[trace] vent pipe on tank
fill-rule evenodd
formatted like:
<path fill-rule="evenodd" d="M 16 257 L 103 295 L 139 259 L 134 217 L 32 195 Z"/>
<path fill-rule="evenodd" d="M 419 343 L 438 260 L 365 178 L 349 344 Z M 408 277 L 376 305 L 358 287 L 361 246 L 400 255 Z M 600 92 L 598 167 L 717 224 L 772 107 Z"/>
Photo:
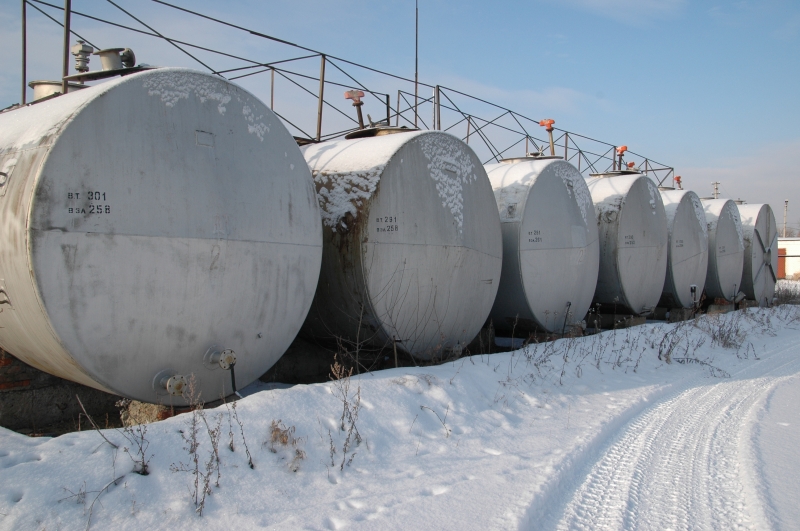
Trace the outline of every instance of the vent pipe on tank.
<path fill-rule="evenodd" d="M 616 159 L 614 162 L 613 170 L 616 171 L 618 167 L 621 171 L 623 168 L 623 158 L 624 152 L 628 150 L 627 146 L 623 145 L 616 148 L 616 152 L 618 159 L 618 165 Z"/>
<path fill-rule="evenodd" d="M 132 68 L 135 64 L 135 53 L 129 48 L 113 48 L 111 49 L 99 50 L 92 55 L 99 55 L 101 66 L 103 71 L 118 70 L 124 68 Z"/>
<path fill-rule="evenodd" d="M 345 99 L 349 99 L 353 101 L 352 105 L 357 109 L 359 128 L 361 130 L 365 129 L 362 113 L 361 107 L 364 102 L 360 100 L 366 95 L 363 91 L 357 90 L 351 90 L 343 92 Z"/>
<path fill-rule="evenodd" d="M 550 155 L 555 157 L 555 149 L 553 135 L 553 126 L 556 120 L 550 119 L 544 119 L 539 122 L 539 125 L 545 127 L 547 131 L 549 136 L 550 150 Z"/>

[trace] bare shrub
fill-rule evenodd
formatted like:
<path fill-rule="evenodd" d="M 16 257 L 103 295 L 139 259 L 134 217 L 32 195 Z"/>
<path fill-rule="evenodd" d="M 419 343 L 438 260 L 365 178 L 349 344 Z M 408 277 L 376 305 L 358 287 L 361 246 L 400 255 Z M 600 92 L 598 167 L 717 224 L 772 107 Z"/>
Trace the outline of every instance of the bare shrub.
<path fill-rule="evenodd" d="M 304 439 L 294 437 L 295 430 L 294 426 L 288 427 L 283 424 L 282 420 L 273 420 L 270 427 L 269 438 L 263 445 L 269 445 L 269 448 L 272 453 L 278 453 L 279 446 L 291 451 L 291 459 L 288 464 L 289 469 L 294 473 L 299 469 L 300 461 L 306 458 L 305 451 L 298 446 Z"/>
<path fill-rule="evenodd" d="M 742 321 L 744 312 L 738 311 L 727 314 L 708 314 L 703 318 L 695 321 L 695 325 L 709 335 L 711 340 L 711 346 L 719 345 L 724 348 L 737 348 L 743 341 L 745 337 L 745 333 L 742 329 Z"/>
<path fill-rule="evenodd" d="M 123 451 L 130 457 L 134 464 L 134 471 L 139 474 L 145 476 L 149 474 L 149 463 L 153 456 L 152 454 L 148 456 L 147 451 L 150 444 L 146 437 L 148 429 L 147 418 L 141 418 L 150 413 L 150 410 L 145 408 L 132 408 L 132 401 L 128 399 L 121 399 L 114 404 L 120 409 L 123 422 L 123 427 L 122 434 L 128 442 L 130 446 L 123 447 Z"/>
<path fill-rule="evenodd" d="M 792 305 L 796 305 L 800 304 L 800 282 L 796 282 L 797 278 L 792 281 L 779 281 L 776 285 L 775 293 L 776 305 L 784 305 L 788 304 Z"/>
<path fill-rule="evenodd" d="M 433 412 L 442 425 L 444 429 L 446 434 L 446 438 L 448 438 L 452 430 L 446 425 L 446 421 L 449 411 L 449 404 L 447 407 L 443 417 L 438 414 L 435 410 L 427 406 L 421 405 L 420 406 L 421 411 L 426 409 Z"/>
<path fill-rule="evenodd" d="M 185 399 L 190 403 L 191 413 L 187 416 L 186 428 L 180 431 L 189 459 L 188 463 L 181 462 L 171 465 L 170 469 L 174 472 L 187 472 L 193 475 L 192 485 L 189 490 L 191 498 L 196 508 L 196 513 L 201 517 L 205 506 L 207 496 L 212 494 L 211 481 L 215 477 L 215 486 L 220 487 L 220 469 L 219 442 L 221 435 L 222 415 L 217 415 L 210 423 L 205 413 L 194 375 L 189 378 Z M 207 435 L 210 448 L 205 459 L 201 454 L 200 449 L 203 444 L 203 431 Z"/>
<path fill-rule="evenodd" d="M 341 449 L 342 460 L 338 469 L 343 470 L 345 464 L 350 465 L 356 454 L 352 446 L 358 446 L 363 440 L 357 428 L 357 422 L 360 409 L 361 394 L 359 384 L 354 392 L 351 392 L 351 377 L 354 369 L 347 369 L 339 363 L 338 356 L 334 356 L 334 363 L 331 367 L 332 394 L 342 403 L 342 412 L 339 424 L 340 430 L 346 434 Z M 335 461 L 333 455 L 336 449 L 331 435 L 331 462 Z"/>
<path fill-rule="evenodd" d="M 125 473 L 107 483 L 98 490 L 86 491 L 86 483 L 84 482 L 81 488 L 76 492 L 71 491 L 70 489 L 62 488 L 71 494 L 57 501 L 59 503 L 66 500 L 74 500 L 79 504 L 83 505 L 84 514 L 88 514 L 85 530 L 90 528 L 94 507 L 102 494 L 108 492 L 112 486 L 116 486 L 124 478 Z M 95 495 L 87 508 L 87 497 L 92 494 Z"/>

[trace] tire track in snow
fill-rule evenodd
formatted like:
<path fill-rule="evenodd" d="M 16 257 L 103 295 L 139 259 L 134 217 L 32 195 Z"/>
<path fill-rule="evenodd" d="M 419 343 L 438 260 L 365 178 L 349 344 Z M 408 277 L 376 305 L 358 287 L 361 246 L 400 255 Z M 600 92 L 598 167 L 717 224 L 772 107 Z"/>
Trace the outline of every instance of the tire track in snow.
<path fill-rule="evenodd" d="M 751 409 L 786 375 L 800 371 L 800 360 L 792 353 L 794 346 L 787 346 L 766 358 L 744 368 L 727 380 L 677 389 L 630 420 L 605 446 L 586 456 L 587 465 L 564 471 L 569 477 L 562 478 L 561 484 L 571 482 L 577 488 L 566 494 L 562 489 L 552 489 L 538 505 L 545 512 L 538 517 L 529 513 L 528 523 L 537 528 L 564 530 L 581 529 L 760 529 L 769 527 L 758 499 L 751 494 L 757 490 L 750 483 L 759 480 L 742 468 L 742 463 L 747 463 L 747 438 L 742 439 Z"/>

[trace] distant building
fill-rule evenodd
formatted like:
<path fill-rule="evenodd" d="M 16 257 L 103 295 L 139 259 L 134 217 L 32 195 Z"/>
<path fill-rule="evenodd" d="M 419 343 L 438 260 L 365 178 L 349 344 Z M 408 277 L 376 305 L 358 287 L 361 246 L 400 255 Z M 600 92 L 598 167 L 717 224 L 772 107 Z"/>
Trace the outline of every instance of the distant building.
<path fill-rule="evenodd" d="M 779 279 L 796 279 L 800 280 L 800 238 L 796 237 L 787 237 L 785 238 L 778 238 L 778 270 L 777 275 Z"/>

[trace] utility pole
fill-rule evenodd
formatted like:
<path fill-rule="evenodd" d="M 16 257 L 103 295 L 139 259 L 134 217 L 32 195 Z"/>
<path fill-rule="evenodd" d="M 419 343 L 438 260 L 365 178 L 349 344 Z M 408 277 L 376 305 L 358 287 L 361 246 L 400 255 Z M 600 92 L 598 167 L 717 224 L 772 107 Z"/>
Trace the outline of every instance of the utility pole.
<path fill-rule="evenodd" d="M 788 204 L 789 200 L 785 200 L 784 212 L 783 221 L 783 238 L 786 238 L 786 226 L 787 222 Z"/>
<path fill-rule="evenodd" d="M 721 184 L 719 181 L 716 181 L 711 183 L 713 186 L 713 195 L 714 199 L 718 199 L 719 197 L 719 192 L 718 185 Z"/>
<path fill-rule="evenodd" d="M 415 3 L 415 93 L 414 116 L 414 125 L 416 129 L 418 126 L 418 0 L 416 0 Z"/>
<path fill-rule="evenodd" d="M 21 104 L 26 105 L 26 92 L 27 88 L 26 84 L 27 80 L 27 28 L 26 5 L 26 0 L 22 0 L 22 73 Z"/>
<path fill-rule="evenodd" d="M 64 11 L 64 22 L 63 45 L 62 86 L 62 94 L 68 94 L 68 81 L 64 78 L 69 75 L 69 50 L 70 30 L 71 0 L 65 0 Z"/>

